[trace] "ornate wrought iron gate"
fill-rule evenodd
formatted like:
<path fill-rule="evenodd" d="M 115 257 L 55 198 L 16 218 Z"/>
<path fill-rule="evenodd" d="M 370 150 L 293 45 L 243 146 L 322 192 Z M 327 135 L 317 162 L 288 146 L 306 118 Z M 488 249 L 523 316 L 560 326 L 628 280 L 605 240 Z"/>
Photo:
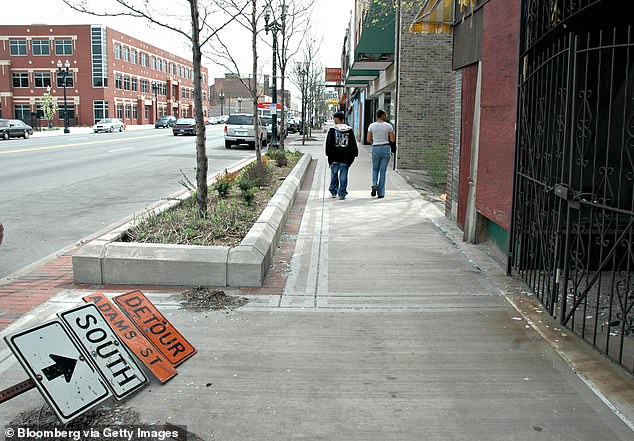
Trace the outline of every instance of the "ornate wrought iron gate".
<path fill-rule="evenodd" d="M 512 264 L 552 315 L 557 316 L 563 324 L 629 371 L 634 373 L 634 31 L 605 0 L 524 0 L 522 4 L 522 23 L 515 175 L 511 249 Z"/>

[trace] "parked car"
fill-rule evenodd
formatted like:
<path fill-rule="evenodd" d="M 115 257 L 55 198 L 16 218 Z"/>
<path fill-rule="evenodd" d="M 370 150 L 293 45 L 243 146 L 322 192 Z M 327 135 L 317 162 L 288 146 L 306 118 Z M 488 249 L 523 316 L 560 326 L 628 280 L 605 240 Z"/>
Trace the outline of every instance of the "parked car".
<path fill-rule="evenodd" d="M 239 144 L 248 144 L 255 149 L 256 139 L 254 127 L 255 120 L 253 114 L 231 114 L 228 118 L 224 130 L 225 147 L 230 149 L 232 145 Z M 262 146 L 267 144 L 267 131 L 261 120 L 259 120 L 259 137 Z"/>
<path fill-rule="evenodd" d="M 8 119 L 0 119 L 0 137 L 5 140 L 7 140 L 12 137 L 14 138 L 18 137 L 22 137 L 28 139 L 33 133 L 32 127 L 26 124 L 22 120 Z"/>
<path fill-rule="evenodd" d="M 173 127 L 176 122 L 176 117 L 169 115 L 165 115 L 159 117 L 155 124 L 155 128 L 166 128 Z"/>
<path fill-rule="evenodd" d="M 181 135 L 196 135 L 196 123 L 194 118 L 179 118 L 173 127 L 173 132 L 174 136 Z"/>
<path fill-rule="evenodd" d="M 94 133 L 103 132 L 123 131 L 124 127 L 124 123 L 120 120 L 116 118 L 105 118 L 96 123 L 93 128 Z"/>
<path fill-rule="evenodd" d="M 287 130 L 289 133 L 293 133 L 297 132 L 299 128 L 298 126 L 299 126 L 298 122 L 294 119 L 289 119 L 287 123 Z"/>

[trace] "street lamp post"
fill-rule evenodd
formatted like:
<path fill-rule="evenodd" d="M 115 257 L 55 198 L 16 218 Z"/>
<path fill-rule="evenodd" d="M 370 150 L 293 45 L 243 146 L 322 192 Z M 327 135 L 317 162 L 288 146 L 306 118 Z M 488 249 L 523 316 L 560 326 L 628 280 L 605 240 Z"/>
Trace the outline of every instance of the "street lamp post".
<path fill-rule="evenodd" d="M 154 94 L 155 100 L 155 124 L 157 120 L 158 122 L 158 97 L 157 92 L 158 94 L 159 87 L 158 83 L 154 80 L 152 83 L 152 90 Z"/>
<path fill-rule="evenodd" d="M 49 115 L 51 116 L 47 117 L 48 123 L 48 128 L 49 130 L 52 129 L 52 119 L 48 119 L 53 117 L 52 116 L 49 112 L 48 116 Z M 51 92 L 51 88 L 50 84 L 47 88 L 48 99 L 51 100 L 50 102 L 52 103 Z"/>
<path fill-rule="evenodd" d="M 219 97 L 221 108 L 220 116 L 224 115 L 224 104 L 225 96 L 224 92 L 220 92 Z"/>
<path fill-rule="evenodd" d="M 241 113 L 241 109 L 242 97 L 238 97 L 237 100 L 239 105 L 239 109 L 238 112 Z"/>
<path fill-rule="evenodd" d="M 272 148 L 279 148 L 278 132 L 277 127 L 277 35 L 279 31 L 283 29 L 286 13 L 285 8 L 281 8 L 280 21 L 276 19 L 271 22 L 272 10 L 270 3 L 265 8 L 265 30 L 267 34 L 271 31 L 273 38 L 273 48 L 272 85 L 272 102 L 271 106 L 272 128 L 272 134 L 270 146 Z"/>
<path fill-rule="evenodd" d="M 60 59 L 57 63 L 59 77 L 60 75 L 63 83 L 64 103 L 64 134 L 70 134 L 69 125 L 68 115 L 67 108 L 67 94 L 66 90 L 67 82 L 67 77 L 71 75 L 69 71 L 70 63 L 67 59 L 63 65 Z"/>

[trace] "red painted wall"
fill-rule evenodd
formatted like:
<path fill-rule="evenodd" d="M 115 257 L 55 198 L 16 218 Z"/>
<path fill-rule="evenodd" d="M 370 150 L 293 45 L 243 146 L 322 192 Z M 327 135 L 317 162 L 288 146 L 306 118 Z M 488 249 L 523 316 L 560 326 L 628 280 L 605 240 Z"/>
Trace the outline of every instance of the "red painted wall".
<path fill-rule="evenodd" d="M 481 124 L 478 163 L 478 179 L 476 197 L 476 208 L 480 213 L 509 231 L 512 193 L 517 91 L 517 77 L 519 42 L 520 0 L 491 0 L 485 5 L 482 42 Z"/>
<path fill-rule="evenodd" d="M 459 170 L 459 188 L 458 199 L 457 222 L 459 228 L 464 229 L 469 188 L 471 161 L 470 163 L 474 112 L 478 67 L 477 63 L 466 67 L 462 71 L 461 121 L 460 159 Z"/>

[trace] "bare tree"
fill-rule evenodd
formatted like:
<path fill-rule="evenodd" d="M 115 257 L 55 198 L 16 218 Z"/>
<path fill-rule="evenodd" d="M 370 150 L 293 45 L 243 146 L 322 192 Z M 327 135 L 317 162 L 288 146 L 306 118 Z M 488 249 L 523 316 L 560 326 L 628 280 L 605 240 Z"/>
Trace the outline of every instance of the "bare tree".
<path fill-rule="evenodd" d="M 310 14 L 314 5 L 314 2 L 299 0 L 278 0 L 279 11 L 273 10 L 273 19 L 278 21 L 281 25 L 279 42 L 277 46 L 277 62 L 280 73 L 282 95 L 281 100 L 282 113 L 281 114 L 282 122 L 286 121 L 286 110 L 285 83 L 289 64 L 294 57 L 300 52 L 301 44 L 304 40 L 310 26 Z M 280 137 L 280 148 L 284 150 L 284 136 Z"/>
<path fill-rule="evenodd" d="M 207 207 L 208 189 L 207 184 L 208 162 L 206 151 L 206 139 L 201 88 L 202 82 L 201 64 L 203 47 L 223 29 L 236 19 L 245 9 L 249 2 L 245 0 L 186 0 L 189 6 L 189 15 L 179 27 L 178 18 L 153 8 L 148 0 L 102 0 L 98 6 L 89 7 L 87 0 L 62 0 L 73 10 L 95 16 L 108 17 L 132 17 L 146 20 L 151 23 L 172 31 L 184 37 L 191 45 L 194 76 L 194 102 L 196 126 L 196 151 L 197 155 L 196 178 L 197 188 L 196 195 L 198 212 L 201 217 L 205 217 L 207 213 Z M 213 25 L 211 21 L 218 16 L 226 17 L 220 24 Z M 227 14 L 227 10 L 233 11 Z"/>
<path fill-rule="evenodd" d="M 218 33 L 214 36 L 218 43 L 219 48 L 209 48 L 207 57 L 216 64 L 220 65 L 235 75 L 244 86 L 251 93 L 253 105 L 254 125 L 256 157 L 259 168 L 263 167 L 261 155 L 261 144 L 259 135 L 260 129 L 258 115 L 258 103 L 261 91 L 258 87 L 260 75 L 258 64 L 258 53 L 257 46 L 259 35 L 263 30 L 260 26 L 262 17 L 264 14 L 264 8 L 258 10 L 258 0 L 249 0 L 250 11 L 243 10 L 237 11 L 237 5 L 225 7 L 231 10 L 231 14 L 236 17 L 236 23 L 238 23 L 251 34 L 252 52 L 252 61 L 250 78 L 247 82 L 242 74 L 240 64 L 234 55 L 226 42 L 229 39 Z"/>

